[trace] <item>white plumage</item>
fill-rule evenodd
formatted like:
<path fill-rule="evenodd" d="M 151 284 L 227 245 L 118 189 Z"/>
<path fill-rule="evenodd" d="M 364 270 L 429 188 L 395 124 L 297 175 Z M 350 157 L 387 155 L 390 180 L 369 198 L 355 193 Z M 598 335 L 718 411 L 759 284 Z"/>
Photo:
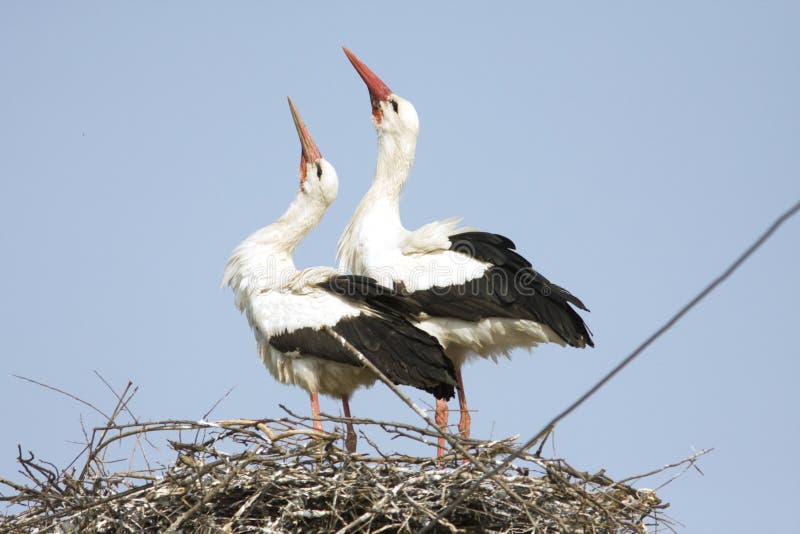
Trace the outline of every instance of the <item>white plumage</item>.
<path fill-rule="evenodd" d="M 272 376 L 280 382 L 299 386 L 310 393 L 315 428 L 321 430 L 318 393 L 342 399 L 345 416 L 350 417 L 349 398 L 357 388 L 372 385 L 378 378 L 343 346 L 339 339 L 344 339 L 355 347 L 394 382 L 422 388 L 441 398 L 452 398 L 456 381 L 453 368 L 436 339 L 413 326 L 408 319 L 415 304 L 364 277 L 344 276 L 332 268 L 318 267 L 296 270 L 292 257 L 295 248 L 310 230 L 316 226 L 337 195 L 338 179 L 335 169 L 322 157 L 290 100 L 290 105 L 302 146 L 299 191 L 285 213 L 274 223 L 253 233 L 236 247 L 226 265 L 222 284 L 233 289 L 237 307 L 246 315 L 257 340 L 259 355 Z M 347 424 L 347 450 L 355 451 L 356 439 L 352 424 Z"/>
<path fill-rule="evenodd" d="M 373 276 L 383 284 L 400 288 L 427 303 L 420 327 L 436 337 L 455 364 L 460 387 L 461 420 L 459 427 L 465 436 L 469 435 L 470 420 L 461 382 L 460 367 L 470 355 L 495 358 L 519 347 L 531 348 L 540 343 L 550 342 L 580 346 L 592 343 L 588 329 L 569 304 L 585 309 L 580 300 L 534 271 L 527 260 L 517 254 L 511 241 L 501 236 L 457 227 L 460 219 L 454 218 L 429 223 L 412 232 L 402 226 L 399 206 L 401 194 L 413 163 L 420 121 L 412 104 L 392 92 L 377 76 L 346 48 L 346 54 L 368 87 L 378 139 L 376 171 L 372 184 L 354 213 L 339 242 L 338 255 L 341 270 Z M 494 291 L 490 278 L 499 275 L 515 278 L 505 282 L 517 284 L 517 274 L 533 277 L 504 292 Z M 440 401 L 437 405 L 437 420 L 447 423 L 447 405 Z M 523 290 L 535 288 L 539 290 L 539 295 L 525 295 Z M 483 293 L 483 300 L 468 291 Z M 467 247 L 461 251 L 459 242 Z"/>
<path fill-rule="evenodd" d="M 363 314 L 363 309 L 318 287 L 319 283 L 336 274 L 333 269 L 313 268 L 297 271 L 291 255 L 304 236 L 319 223 L 327 208 L 335 199 L 338 189 L 338 177 L 334 168 L 322 158 L 290 100 L 290 105 L 302 146 L 299 191 L 284 214 L 274 223 L 253 233 L 236 247 L 225 267 L 222 284 L 232 288 L 237 306 L 247 317 L 257 341 L 259 355 L 272 376 L 278 381 L 299 386 L 309 392 L 315 417 L 319 414 L 318 393 L 341 398 L 349 417 L 348 398 L 356 388 L 373 384 L 377 378 L 367 369 L 301 353 L 284 353 L 269 344 L 274 336 L 307 328 L 318 329 L 334 325 L 342 319 Z M 321 431 L 321 426 L 315 422 L 315 426 Z"/>
<path fill-rule="evenodd" d="M 248 319 L 257 336 L 260 357 L 274 378 L 282 382 L 299 386 L 306 390 L 338 398 L 349 397 L 359 387 L 372 385 L 377 377 L 367 368 L 353 366 L 299 353 L 283 353 L 269 345 L 268 340 L 274 336 L 307 328 L 318 330 L 325 326 L 332 327 L 344 318 L 353 317 L 365 313 L 365 309 L 321 289 L 317 285 L 338 274 L 334 269 L 312 268 L 299 271 L 275 289 L 263 291 L 254 297 L 247 312 Z"/>

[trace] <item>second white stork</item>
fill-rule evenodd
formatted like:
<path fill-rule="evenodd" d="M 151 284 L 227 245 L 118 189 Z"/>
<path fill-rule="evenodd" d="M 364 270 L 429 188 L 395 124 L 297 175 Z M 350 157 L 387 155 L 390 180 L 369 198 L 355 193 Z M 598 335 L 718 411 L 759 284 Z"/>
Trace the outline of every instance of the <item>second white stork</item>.
<path fill-rule="evenodd" d="M 419 325 L 437 337 L 456 366 L 461 417 L 458 428 L 466 438 L 470 432 L 470 420 L 461 373 L 462 364 L 472 355 L 495 358 L 519 347 L 529 348 L 548 342 L 582 348 L 593 343 L 588 327 L 573 307 L 588 311 L 580 300 L 533 269 L 530 262 L 515 251 L 515 244 L 506 237 L 491 233 L 458 229 L 459 218 L 432 222 L 414 231 L 407 230 L 401 222 L 399 205 L 401 194 L 413 163 L 419 128 L 418 114 L 411 103 L 397 95 L 350 51 L 345 48 L 345 53 L 367 86 L 372 108 L 372 120 L 377 131 L 378 151 L 375 175 L 372 184 L 355 211 L 339 242 L 338 256 L 342 270 L 376 278 L 380 283 L 409 293 L 421 304 L 427 318 Z M 446 427 L 448 410 L 445 400 L 437 400 L 436 420 Z"/>
<path fill-rule="evenodd" d="M 345 417 L 351 417 L 349 399 L 356 388 L 372 385 L 378 378 L 330 333 L 335 332 L 357 349 L 395 383 L 414 386 L 429 392 L 442 399 L 453 398 L 456 381 L 452 364 L 435 338 L 414 326 L 408 318 L 419 311 L 418 305 L 412 300 L 377 284 L 374 280 L 363 276 L 343 275 L 331 268 L 315 267 L 297 270 L 292 259 L 294 249 L 311 229 L 315 227 L 337 195 L 338 179 L 335 169 L 322 157 L 290 99 L 289 103 L 302 147 L 299 191 L 287 210 L 276 222 L 253 233 L 236 247 L 225 268 L 222 284 L 232 288 L 237 306 L 246 315 L 255 334 L 261 359 L 273 377 L 282 382 L 299 386 L 309 392 L 315 429 L 322 430 L 318 393 L 342 399 Z M 356 438 L 352 425 L 348 423 L 345 443 L 349 451 L 355 451 Z"/>

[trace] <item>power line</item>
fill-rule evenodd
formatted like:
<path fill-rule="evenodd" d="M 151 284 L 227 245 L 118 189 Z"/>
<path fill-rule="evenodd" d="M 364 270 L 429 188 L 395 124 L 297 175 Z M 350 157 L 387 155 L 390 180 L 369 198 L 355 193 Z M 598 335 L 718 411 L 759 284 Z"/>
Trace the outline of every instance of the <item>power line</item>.
<path fill-rule="evenodd" d="M 600 380 L 580 397 L 546 424 L 541 430 L 523 445 L 517 449 L 492 470 L 478 478 L 458 497 L 435 516 L 420 532 L 428 532 L 440 519 L 445 517 L 464 501 L 474 490 L 479 484 L 501 472 L 512 462 L 544 436 L 558 423 L 570 414 L 603 387 L 616 375 L 661 336 L 674 326 L 680 319 L 712 292 L 733 273 L 754 253 L 769 239 L 780 226 L 800 211 L 800 200 L 777 218 L 770 227 L 737 258 L 732 264 L 684 306 L 673 316 Z"/>

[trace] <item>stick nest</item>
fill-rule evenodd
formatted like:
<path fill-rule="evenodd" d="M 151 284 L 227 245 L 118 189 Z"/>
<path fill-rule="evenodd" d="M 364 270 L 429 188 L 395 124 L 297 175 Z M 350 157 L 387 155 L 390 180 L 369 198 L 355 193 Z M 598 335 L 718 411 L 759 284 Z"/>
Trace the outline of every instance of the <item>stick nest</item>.
<path fill-rule="evenodd" d="M 432 458 L 382 452 L 368 434 L 435 444 L 435 432 L 409 425 L 361 419 L 352 420 L 361 428 L 362 450 L 366 441 L 375 454 L 348 454 L 339 447 L 342 432 L 323 433 L 312 430 L 307 419 L 288 412 L 289 416 L 277 420 L 195 421 L 169 421 L 108 426 L 95 429 L 81 457 L 86 463 L 62 470 L 21 451 L 18 460 L 29 483 L 22 485 L 0 477 L 0 488 L 12 489 L 0 496 L 18 511 L 0 516 L 0 531 L 23 532 L 336 532 L 415 532 L 427 527 L 433 532 L 645 532 L 661 526 L 673 530 L 662 512 L 667 506 L 652 490 L 636 489 L 628 484 L 671 468 L 693 465 L 696 456 L 643 475 L 616 482 L 603 473 L 581 473 L 562 459 L 547 459 L 528 451 L 496 476 L 478 480 L 513 450 L 513 439 L 491 441 L 459 440 L 479 461 L 480 467 L 451 453 L 439 462 Z M 156 466 L 144 455 L 145 469 L 116 472 L 110 466 L 119 464 L 107 456 L 112 445 L 131 445 L 142 454 L 160 440 L 168 442 L 170 463 Z M 464 501 L 444 517 L 434 519 L 453 499 L 467 494 Z M 344 420 L 326 415 L 327 428 Z"/>

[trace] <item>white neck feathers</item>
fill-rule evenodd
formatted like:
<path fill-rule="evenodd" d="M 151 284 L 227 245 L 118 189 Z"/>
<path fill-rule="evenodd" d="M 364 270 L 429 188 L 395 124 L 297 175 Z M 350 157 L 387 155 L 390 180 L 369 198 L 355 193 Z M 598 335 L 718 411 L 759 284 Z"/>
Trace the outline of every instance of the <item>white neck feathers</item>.
<path fill-rule="evenodd" d="M 314 200 L 303 192 L 299 192 L 286 211 L 276 222 L 254 232 L 238 245 L 227 262 L 223 276 L 222 285 L 231 287 L 235 293 L 237 306 L 242 307 L 246 299 L 258 292 L 268 289 L 278 287 L 296 272 L 292 256 L 295 249 L 300 242 L 320 221 L 327 207 L 323 202 Z"/>
<path fill-rule="evenodd" d="M 371 240 L 390 239 L 392 235 L 398 235 L 406 232 L 400 218 L 400 198 L 413 164 L 416 144 L 416 135 L 392 133 L 386 133 L 378 128 L 378 154 L 375 174 L 371 185 L 356 209 L 339 241 L 337 255 L 342 270 L 353 272 L 362 272 L 361 260 L 363 244 Z"/>

